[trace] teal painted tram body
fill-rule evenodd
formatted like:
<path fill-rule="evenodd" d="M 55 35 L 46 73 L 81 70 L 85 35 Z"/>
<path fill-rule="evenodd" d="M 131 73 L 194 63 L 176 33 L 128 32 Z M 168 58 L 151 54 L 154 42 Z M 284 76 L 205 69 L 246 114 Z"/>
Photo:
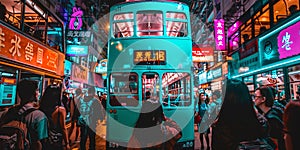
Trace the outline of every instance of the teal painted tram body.
<path fill-rule="evenodd" d="M 150 91 L 153 98 L 158 99 L 163 107 L 164 114 L 178 123 L 182 129 L 183 135 L 177 144 L 177 148 L 182 149 L 194 149 L 194 123 L 193 119 L 194 113 L 194 105 L 192 61 L 192 46 L 189 7 L 183 3 L 173 2 L 146 1 L 144 2 L 132 2 L 119 4 L 112 7 L 110 13 L 110 28 L 108 48 L 108 56 L 107 85 L 108 89 L 107 102 L 107 149 L 116 149 L 125 148 L 129 140 L 138 117 L 146 91 Z"/>

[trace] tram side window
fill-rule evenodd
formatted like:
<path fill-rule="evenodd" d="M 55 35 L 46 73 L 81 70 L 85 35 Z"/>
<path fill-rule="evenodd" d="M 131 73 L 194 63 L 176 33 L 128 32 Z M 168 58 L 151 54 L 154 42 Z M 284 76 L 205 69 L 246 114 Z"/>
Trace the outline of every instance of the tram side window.
<path fill-rule="evenodd" d="M 183 13 L 173 12 L 169 12 L 166 14 L 167 20 L 167 34 L 168 36 L 177 37 L 183 37 L 187 36 L 187 22 L 186 15 Z"/>
<path fill-rule="evenodd" d="M 115 21 L 113 25 L 113 31 L 115 38 L 128 37 L 129 37 L 133 36 L 133 13 L 126 13 L 122 14 L 118 14 L 114 16 L 114 21 Z"/>
<path fill-rule="evenodd" d="M 145 12 L 138 12 L 137 15 L 137 32 L 138 36 L 162 36 L 163 34 L 163 27 L 162 16 L 162 12 L 158 11 L 147 11 Z"/>
<path fill-rule="evenodd" d="M 171 73 L 167 73 L 163 74 L 162 85 L 163 85 L 162 90 L 163 88 L 163 103 L 164 107 L 182 107 L 189 106 L 191 105 L 191 101 L 190 88 L 191 87 L 190 83 L 190 75 L 187 73 L 169 72 Z"/>
<path fill-rule="evenodd" d="M 137 74 L 135 73 L 126 73 L 122 72 L 124 73 L 112 73 L 110 77 L 110 86 L 109 84 L 110 92 L 110 97 L 109 102 L 111 106 L 137 106 L 138 104 L 138 81 Z"/>

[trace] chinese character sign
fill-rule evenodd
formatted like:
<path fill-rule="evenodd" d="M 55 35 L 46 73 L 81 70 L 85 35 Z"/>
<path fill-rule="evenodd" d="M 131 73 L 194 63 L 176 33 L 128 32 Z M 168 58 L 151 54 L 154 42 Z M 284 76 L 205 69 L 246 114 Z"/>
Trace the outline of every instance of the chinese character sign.
<path fill-rule="evenodd" d="M 215 19 L 214 22 L 215 39 L 216 46 L 216 50 L 225 50 L 225 35 L 224 24 L 224 20 L 222 19 Z"/>
<path fill-rule="evenodd" d="M 298 41 L 300 40 L 300 34 L 299 36 L 300 28 L 300 22 L 297 23 L 281 31 L 277 37 L 278 50 L 279 54 L 279 58 L 281 59 L 296 55 L 300 53 L 300 45 Z"/>
<path fill-rule="evenodd" d="M 49 49 L 42 45 L 37 43 L 22 35 L 2 25 L 0 25 L 0 57 L 12 60 L 18 62 L 22 63 L 39 68 L 47 70 L 53 72 L 58 73 L 58 65 L 62 62 L 65 60 L 58 60 L 58 57 L 59 53 L 55 51 Z"/>

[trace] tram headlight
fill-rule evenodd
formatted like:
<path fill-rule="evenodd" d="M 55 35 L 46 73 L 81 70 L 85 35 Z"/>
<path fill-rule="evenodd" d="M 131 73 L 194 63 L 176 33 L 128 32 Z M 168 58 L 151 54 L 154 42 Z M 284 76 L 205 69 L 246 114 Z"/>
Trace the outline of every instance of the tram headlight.
<path fill-rule="evenodd" d="M 116 44 L 116 49 L 120 51 L 124 50 L 123 49 L 123 47 L 122 43 L 118 42 Z"/>

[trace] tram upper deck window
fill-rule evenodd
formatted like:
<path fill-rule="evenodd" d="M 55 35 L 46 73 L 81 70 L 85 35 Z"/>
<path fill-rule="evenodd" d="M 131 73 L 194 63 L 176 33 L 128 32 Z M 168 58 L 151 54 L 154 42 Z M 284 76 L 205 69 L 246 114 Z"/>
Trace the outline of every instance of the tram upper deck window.
<path fill-rule="evenodd" d="M 125 13 L 123 14 L 118 14 L 114 16 L 113 33 L 116 38 L 126 37 L 130 37 L 133 36 L 133 13 Z"/>
<path fill-rule="evenodd" d="M 183 37 L 187 36 L 187 19 L 185 14 L 184 13 L 172 12 L 168 12 L 167 14 L 166 12 L 167 24 L 167 34 L 168 36 L 177 37 Z"/>
<path fill-rule="evenodd" d="M 137 106 L 138 104 L 138 77 L 136 73 L 129 73 L 120 72 L 116 73 L 112 73 L 110 77 L 110 86 L 109 84 L 110 91 L 110 95 L 109 104 L 112 106 Z"/>
<path fill-rule="evenodd" d="M 137 15 L 137 32 L 138 36 L 162 36 L 163 34 L 163 27 L 162 16 L 162 12 L 156 11 L 148 11 L 144 12 L 144 11 L 142 12 L 138 12 Z"/>

